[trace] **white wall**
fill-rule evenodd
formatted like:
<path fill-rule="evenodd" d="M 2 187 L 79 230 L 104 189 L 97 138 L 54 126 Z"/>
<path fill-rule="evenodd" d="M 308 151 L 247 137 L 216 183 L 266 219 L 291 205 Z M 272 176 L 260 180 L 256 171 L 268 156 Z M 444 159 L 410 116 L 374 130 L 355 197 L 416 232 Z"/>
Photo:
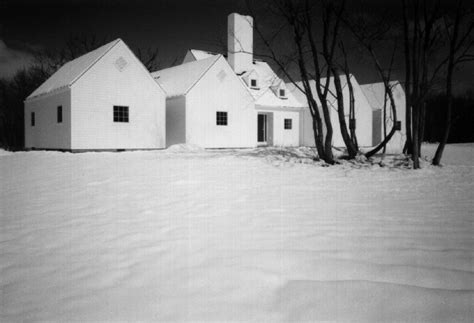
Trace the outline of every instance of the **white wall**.
<path fill-rule="evenodd" d="M 186 143 L 186 98 L 183 96 L 178 97 L 170 98 L 166 100 L 166 146 L 168 147 L 175 144 Z"/>
<path fill-rule="evenodd" d="M 358 143 L 360 147 L 372 147 L 372 108 L 367 100 L 354 76 L 351 80 L 353 87 L 355 102 L 356 133 Z M 337 102 L 333 102 L 333 106 L 330 110 L 334 134 L 333 135 L 333 146 L 338 147 L 345 147 L 340 128 L 337 110 Z M 343 88 L 344 104 L 344 109 L 346 117 L 346 123 L 349 132 L 349 106 L 350 104 L 349 89 L 347 85 Z"/>
<path fill-rule="evenodd" d="M 300 116 L 300 145 L 303 146 L 315 147 L 314 132 L 312 122 L 312 117 L 308 107 L 307 106 L 302 109 Z"/>
<path fill-rule="evenodd" d="M 397 116 L 397 120 L 401 122 L 401 130 L 396 132 L 389 142 L 386 147 L 386 153 L 402 153 L 403 149 L 406 139 L 406 118 L 405 120 L 406 110 L 405 93 L 403 87 L 398 83 L 392 87 L 392 91 L 394 99 L 396 106 Z M 387 134 L 392 127 L 393 122 L 393 118 L 390 110 L 390 106 L 388 103 L 387 116 Z M 382 131 L 382 138 L 383 136 L 383 129 Z"/>
<path fill-rule="evenodd" d="M 208 148 L 253 147 L 257 145 L 257 113 L 254 107 L 253 98 L 235 74 L 225 59 L 221 57 L 187 94 L 186 99 L 186 142 Z M 216 111 L 228 111 L 228 126 L 216 126 Z M 221 82 L 217 76 L 222 70 L 227 74 Z"/>
<path fill-rule="evenodd" d="M 31 99 L 25 102 L 25 115 L 24 119 L 25 125 L 25 148 L 61 149 L 71 149 L 71 117 L 70 92 L 68 88 L 66 90 Z M 62 105 L 62 113 L 63 119 L 62 123 L 57 123 L 57 107 Z M 31 127 L 31 112 L 35 112 L 35 126 Z"/>
<path fill-rule="evenodd" d="M 360 147 L 368 147 L 372 146 L 372 109 L 355 77 L 351 78 L 354 92 L 355 102 L 356 132 L 358 142 Z M 301 139 L 301 145 L 308 146 L 315 146 L 312 124 L 312 118 L 308 107 L 305 95 L 295 87 L 290 85 L 288 87 L 292 94 L 305 106 L 301 116 L 301 129 L 300 133 Z M 345 145 L 341 134 L 337 110 L 337 101 L 333 98 L 329 101 L 331 122 L 333 129 L 333 146 L 338 147 L 344 147 Z M 343 86 L 344 105 L 347 127 L 349 127 L 349 90 L 347 85 Z M 316 102 L 320 105 L 319 100 L 315 91 L 315 82 L 311 81 L 312 91 L 315 96 Z M 321 119 L 325 120 L 321 109 L 320 110 Z M 344 84 L 345 76 L 341 76 L 341 80 Z M 333 84 L 331 89 L 334 93 Z"/>
<path fill-rule="evenodd" d="M 284 111 L 273 109 L 265 109 L 259 107 L 257 112 L 268 112 L 273 114 L 272 120 L 273 124 L 272 123 L 273 132 L 271 137 L 272 139 L 272 144 L 275 146 L 300 146 L 300 111 Z M 284 129 L 284 119 L 292 119 L 292 129 Z"/>
<path fill-rule="evenodd" d="M 148 72 L 123 42 L 120 42 L 98 62 L 72 86 L 72 149 L 153 149 L 165 147 L 166 125 L 165 94 L 152 78 Z M 113 105 L 129 106 L 129 123 L 123 123 L 113 122 Z M 129 64 L 120 72 L 114 64 L 119 57 L 123 57 Z"/>

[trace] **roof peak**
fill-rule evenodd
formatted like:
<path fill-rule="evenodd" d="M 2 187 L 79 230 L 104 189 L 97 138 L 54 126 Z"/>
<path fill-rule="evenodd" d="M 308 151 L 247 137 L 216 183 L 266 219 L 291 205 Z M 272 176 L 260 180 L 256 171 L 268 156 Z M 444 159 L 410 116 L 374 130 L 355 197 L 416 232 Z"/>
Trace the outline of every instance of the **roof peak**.
<path fill-rule="evenodd" d="M 106 54 L 119 43 L 124 43 L 120 38 L 114 39 L 116 40 L 111 41 L 64 64 L 33 92 L 25 99 L 27 100 L 44 95 L 70 86 L 81 77 Z"/>

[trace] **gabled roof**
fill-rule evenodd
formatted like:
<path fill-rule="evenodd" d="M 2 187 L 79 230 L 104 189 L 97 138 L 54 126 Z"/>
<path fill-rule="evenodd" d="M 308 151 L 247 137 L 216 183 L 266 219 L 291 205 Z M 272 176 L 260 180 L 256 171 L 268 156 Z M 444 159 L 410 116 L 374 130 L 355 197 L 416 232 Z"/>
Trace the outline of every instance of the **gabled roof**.
<path fill-rule="evenodd" d="M 258 60 L 254 60 L 253 65 L 253 69 L 258 76 L 258 88 L 249 88 L 255 100 L 255 104 L 262 107 L 290 107 L 299 108 L 304 106 L 290 93 L 287 91 L 285 98 L 280 98 L 274 90 L 274 87 L 279 85 L 282 81 L 272 69 L 268 63 Z M 253 72 L 250 71 L 243 75 Z"/>
<path fill-rule="evenodd" d="M 378 83 L 366 84 L 360 86 L 370 105 L 373 110 L 378 110 L 383 108 L 385 100 L 385 86 L 383 82 Z M 391 81 L 389 84 L 392 88 L 400 83 L 397 81 Z"/>
<path fill-rule="evenodd" d="M 174 97 L 184 95 L 192 88 L 211 67 L 223 55 L 215 55 L 207 58 L 186 63 L 151 73 L 154 79 L 163 87 L 167 94 L 167 97 Z"/>
<path fill-rule="evenodd" d="M 282 107 L 280 108 L 292 107 L 299 108 L 304 106 L 290 93 L 283 99 L 276 95 L 272 87 L 279 84 L 282 80 L 274 73 L 269 64 L 264 61 L 258 60 L 253 60 L 253 69 L 241 75 L 238 75 L 242 82 L 248 75 L 257 74 L 259 80 L 257 89 L 246 87 L 254 98 L 255 100 L 255 104 L 264 107 Z M 212 57 L 223 56 L 222 54 L 201 50 L 191 49 L 188 51 L 197 61 L 212 59 Z M 188 62 L 182 65 L 190 64 Z"/>
<path fill-rule="evenodd" d="M 220 55 L 217 53 L 207 51 L 192 49 L 189 50 L 196 60 L 198 60 L 205 59 L 213 56 Z"/>
<path fill-rule="evenodd" d="M 65 64 L 41 85 L 31 94 L 27 98 L 27 100 L 71 86 L 79 78 L 116 45 L 122 41 L 121 39 L 117 39 L 71 61 Z"/>

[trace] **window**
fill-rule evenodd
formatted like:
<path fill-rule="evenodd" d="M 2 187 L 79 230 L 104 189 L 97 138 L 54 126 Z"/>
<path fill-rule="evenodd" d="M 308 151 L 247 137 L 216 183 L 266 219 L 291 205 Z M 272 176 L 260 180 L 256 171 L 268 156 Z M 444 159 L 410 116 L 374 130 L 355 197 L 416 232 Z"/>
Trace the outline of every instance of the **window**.
<path fill-rule="evenodd" d="M 32 127 L 35 126 L 35 112 L 31 112 L 31 125 Z"/>
<path fill-rule="evenodd" d="M 285 97 L 286 95 L 285 96 L 286 92 L 285 94 L 285 89 L 280 89 L 279 92 L 279 96 L 281 97 Z"/>
<path fill-rule="evenodd" d="M 396 121 L 395 126 L 395 130 L 401 131 L 401 121 Z"/>
<path fill-rule="evenodd" d="M 292 119 L 284 119 L 284 129 L 289 130 L 293 129 L 292 128 Z"/>
<path fill-rule="evenodd" d="M 116 122 L 129 122 L 129 107 L 127 106 L 114 106 L 113 109 L 113 121 Z"/>
<path fill-rule="evenodd" d="M 228 119 L 227 112 L 216 111 L 216 125 L 220 125 L 225 126 L 228 124 Z"/>
<path fill-rule="evenodd" d="M 57 123 L 62 123 L 63 119 L 62 110 L 62 106 L 58 106 L 57 109 Z"/>
<path fill-rule="evenodd" d="M 257 86 L 257 80 L 255 79 L 251 79 L 250 84 L 251 82 L 251 87 L 254 88 L 258 87 Z"/>

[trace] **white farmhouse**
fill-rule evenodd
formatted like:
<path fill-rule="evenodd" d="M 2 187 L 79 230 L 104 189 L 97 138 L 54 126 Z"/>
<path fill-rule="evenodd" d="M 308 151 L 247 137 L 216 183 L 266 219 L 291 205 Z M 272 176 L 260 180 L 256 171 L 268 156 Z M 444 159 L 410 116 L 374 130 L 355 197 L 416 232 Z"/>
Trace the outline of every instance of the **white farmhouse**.
<path fill-rule="evenodd" d="M 392 128 L 394 120 L 389 98 L 385 96 L 385 87 L 382 81 L 379 83 L 361 85 L 361 88 L 373 110 L 373 144 L 374 146 L 380 143 L 384 138 L 384 126 L 383 122 L 384 116 L 384 106 L 385 108 L 385 118 L 386 122 L 385 127 L 385 133 L 389 133 Z M 386 153 L 402 153 L 406 139 L 405 116 L 406 112 L 405 107 L 405 93 L 401 84 L 397 81 L 390 82 L 390 83 L 396 108 L 396 117 L 398 124 L 398 129 L 386 146 Z"/>
<path fill-rule="evenodd" d="M 219 54 L 193 49 L 188 51 L 181 65 L 152 73 L 153 77 L 160 83 L 167 93 L 167 146 L 178 143 L 194 144 L 207 148 L 250 147 L 261 145 L 296 146 L 300 145 L 300 113 L 303 106 L 286 88 L 286 84 L 277 76 L 266 62 L 253 58 L 253 18 L 233 13 L 228 16 L 228 48 L 227 59 Z"/>
<path fill-rule="evenodd" d="M 354 98 L 355 122 L 357 140 L 360 147 L 370 147 L 373 145 L 372 130 L 372 108 L 364 94 L 356 78 L 352 74 L 350 78 L 353 89 Z M 294 84 L 286 84 L 290 90 L 300 101 L 305 107 L 301 116 L 301 145 L 308 146 L 315 146 L 314 135 L 312 123 L 312 118 L 308 106 L 306 96 Z M 341 134 L 337 109 L 338 109 L 335 88 L 333 78 L 329 79 L 329 91 L 327 99 L 332 127 L 333 127 L 333 147 L 346 147 Z M 348 129 L 350 122 L 349 117 L 349 106 L 350 100 L 348 83 L 345 75 L 340 76 L 344 100 L 344 110 Z M 310 85 L 313 96 L 320 107 L 320 102 L 316 92 L 316 82 L 310 79 Z M 325 84 L 327 78 L 322 78 L 321 85 Z M 302 83 L 298 81 L 297 85 L 302 88 Z M 321 116 L 323 119 L 322 111 Z"/>
<path fill-rule="evenodd" d="M 25 148 L 54 149 L 77 151 L 85 150 L 132 149 L 156 149 L 165 147 L 165 92 L 154 80 L 146 69 L 122 40 L 117 39 L 64 65 L 29 96 L 25 101 Z"/>

